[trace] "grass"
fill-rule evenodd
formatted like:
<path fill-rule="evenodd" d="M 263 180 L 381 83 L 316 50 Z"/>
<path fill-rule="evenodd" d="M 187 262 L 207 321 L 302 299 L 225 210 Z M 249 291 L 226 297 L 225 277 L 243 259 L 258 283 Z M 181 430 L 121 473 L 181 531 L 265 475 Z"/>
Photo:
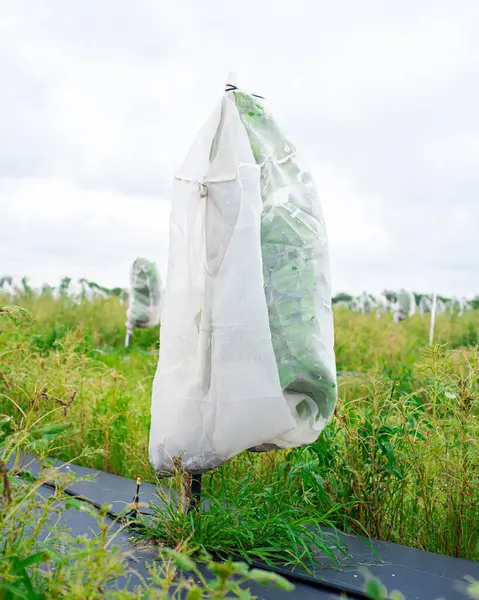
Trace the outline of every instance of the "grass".
<path fill-rule="evenodd" d="M 252 600 L 248 587 L 252 582 L 288 591 L 295 587 L 278 574 L 248 568 L 248 564 L 229 560 L 219 564 L 203 551 L 201 555 L 202 570 L 191 557 L 191 549 L 183 543 L 175 543 L 173 548 L 158 548 L 157 559 L 147 564 L 148 576 L 139 578 L 133 592 L 115 584 L 117 577 L 129 578 L 135 573 L 128 561 L 131 552 L 122 549 L 116 540 L 127 529 L 120 519 L 111 521 L 111 505 L 105 504 L 99 510 L 64 493 L 74 479 L 48 466 L 47 456 L 61 454 L 64 448 L 66 431 L 70 437 L 73 429 L 71 423 L 55 423 L 53 418 L 60 411 L 65 416 L 76 395 L 71 391 L 69 399 L 50 411 L 42 412 L 39 399 L 49 400 L 44 384 L 23 408 L 12 396 L 24 390 L 18 382 L 12 386 L 4 379 L 9 395 L 4 394 L 2 399 L 14 408 L 11 415 L 7 410 L 0 417 L 0 530 L 2 537 L 0 548 L 0 600 L 6 600 L 103 599 L 146 600 L 155 599 L 188 600 L 236 598 Z M 88 532 L 74 538 L 63 525 L 66 511 L 79 511 L 90 517 Z M 33 452 L 41 462 L 40 477 L 34 478 L 23 460 Z M 0 307 L 0 313 L 18 325 L 20 319 L 29 316 L 22 310 Z M 76 458 L 78 462 L 85 462 L 98 454 L 98 450 L 85 448 Z M 92 533 L 92 520 L 96 522 L 97 533 Z M 51 493 L 47 495 L 45 485 L 49 486 Z"/>
<path fill-rule="evenodd" d="M 5 472 L 4 453 L 0 465 L 2 471 L 0 523 L 2 534 L 2 546 L 0 552 L 0 599 L 5 600 L 25 599 L 29 600 L 84 599 L 148 600 L 159 599 L 177 600 L 181 598 L 218 600 L 229 598 L 254 599 L 247 586 L 253 582 L 290 591 L 294 587 L 279 575 L 249 568 L 246 563 L 227 561 L 219 564 L 206 555 L 200 557 L 210 574 L 206 579 L 204 567 L 201 571 L 182 544 L 174 549 L 160 548 L 157 555 L 159 560 L 148 563 L 148 576 L 141 577 L 133 592 L 115 586 L 114 581 L 117 577 L 129 578 L 134 572 L 128 561 L 130 553 L 120 548 L 115 541 L 122 529 L 106 517 L 111 506 L 105 505 L 98 511 L 70 497 L 62 495 L 66 480 L 47 498 L 38 492 L 46 477 L 26 484 L 15 469 Z M 98 535 L 87 534 L 73 537 L 61 526 L 61 519 L 67 510 L 85 513 L 97 523 Z"/>
<path fill-rule="evenodd" d="M 210 501 L 209 513 L 198 516 L 173 510 L 167 519 L 158 517 L 148 534 L 174 543 L 186 539 L 195 549 L 273 560 L 281 555 L 294 563 L 309 563 L 314 552 L 326 552 L 333 541 L 325 539 L 319 528 L 326 525 L 435 552 L 479 561 L 479 374 L 478 357 L 479 315 L 477 311 L 458 317 L 442 315 L 436 319 L 436 346 L 428 349 L 428 320 L 419 316 L 396 325 L 389 320 L 338 310 L 335 317 L 340 399 L 334 419 L 317 442 L 303 448 L 262 455 L 243 453 L 204 479 L 204 490 Z M 135 331 L 129 352 L 123 350 L 125 307 L 118 298 L 101 298 L 83 302 L 26 293 L 16 302 L 35 317 L 31 320 L 23 318 L 21 326 L 1 318 L 0 412 L 12 419 L 11 427 L 19 432 L 41 416 L 43 424 L 69 424 L 71 429 L 59 432 L 47 454 L 129 477 L 141 476 L 145 481 L 156 481 L 148 459 L 149 410 L 151 385 L 157 363 L 158 329 Z M 46 452 L 40 440 L 35 452 Z"/>
<path fill-rule="evenodd" d="M 190 547 L 203 553 L 210 553 L 222 557 L 237 556 L 246 561 L 256 560 L 271 565 L 278 563 L 312 565 L 321 553 L 331 563 L 339 564 L 337 555 L 350 556 L 334 530 L 332 516 L 342 508 L 333 506 L 328 513 L 314 514 L 307 504 L 291 503 L 291 494 L 281 477 L 261 490 L 261 482 L 249 474 L 237 479 L 233 489 L 224 472 L 213 493 L 211 482 L 202 498 L 202 509 L 190 511 L 184 510 L 185 503 L 174 492 L 181 489 L 185 474 L 177 467 L 170 489 L 158 488 L 158 502 L 152 505 L 154 519 L 148 518 L 143 521 L 142 539 L 158 540 L 167 545 L 174 545 L 179 540 L 187 540 Z M 322 527 L 333 530 L 326 532 Z"/>

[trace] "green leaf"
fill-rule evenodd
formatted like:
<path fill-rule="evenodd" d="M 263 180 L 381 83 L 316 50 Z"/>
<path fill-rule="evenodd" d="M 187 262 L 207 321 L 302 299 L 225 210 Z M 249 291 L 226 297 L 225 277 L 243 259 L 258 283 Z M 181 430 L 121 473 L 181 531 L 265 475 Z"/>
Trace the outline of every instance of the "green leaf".
<path fill-rule="evenodd" d="M 371 600 L 387 600 L 387 590 L 383 584 L 377 579 L 373 578 L 366 582 L 365 587 L 365 591 L 368 596 Z"/>
<path fill-rule="evenodd" d="M 293 591 L 295 588 L 295 586 L 285 578 L 281 576 L 276 573 L 264 571 L 257 569 L 252 569 L 249 574 L 249 576 L 252 580 L 261 585 L 266 586 L 272 585 L 282 590 L 287 591 Z"/>
<path fill-rule="evenodd" d="M 21 564 L 25 568 L 30 566 L 36 563 L 42 563 L 47 561 L 51 559 L 51 555 L 49 551 L 44 550 L 31 555 L 23 560 Z"/>
<path fill-rule="evenodd" d="M 203 597 L 203 592 L 199 587 L 195 586 L 196 587 L 191 588 L 186 597 L 186 600 L 201 600 Z"/>
<path fill-rule="evenodd" d="M 476 581 L 467 586 L 467 591 L 469 596 L 473 599 L 479 599 L 479 581 Z"/>
<path fill-rule="evenodd" d="M 58 424 L 53 423 L 53 424 L 46 425 L 32 430 L 31 433 L 35 435 L 57 435 L 68 429 L 72 428 L 72 424 L 68 423 Z"/>
<path fill-rule="evenodd" d="M 108 503 L 103 503 L 99 511 L 100 516 L 104 517 L 105 516 L 112 510 L 112 505 Z"/>
<path fill-rule="evenodd" d="M 0 582 L 0 591 L 4 590 L 8 592 L 14 596 L 25 600 L 30 600 L 29 596 L 23 591 L 19 589 L 17 585 L 13 585 L 8 583 L 2 582 Z M 0 596 L 3 597 L 3 595 Z"/>
<path fill-rule="evenodd" d="M 65 500 L 65 508 L 68 509 L 73 508 L 77 510 L 83 511 L 85 507 L 85 503 L 78 500 L 70 497 Z"/>
<path fill-rule="evenodd" d="M 247 564 L 243 562 L 233 562 L 234 570 L 235 568 L 234 573 L 245 578 L 249 577 L 249 568 Z"/>
<path fill-rule="evenodd" d="M 249 589 L 241 589 L 237 592 L 237 596 L 238 600 L 252 600 L 256 598 L 256 596 L 253 597 Z"/>
<path fill-rule="evenodd" d="M 209 567 L 212 573 L 221 579 L 225 580 L 232 576 L 235 572 L 235 568 L 232 561 L 228 561 L 224 563 L 211 563 Z"/>
<path fill-rule="evenodd" d="M 168 548 L 162 549 L 162 553 L 168 556 L 173 559 L 176 565 L 179 569 L 187 571 L 191 571 L 196 569 L 196 564 L 189 556 L 180 553 Z"/>

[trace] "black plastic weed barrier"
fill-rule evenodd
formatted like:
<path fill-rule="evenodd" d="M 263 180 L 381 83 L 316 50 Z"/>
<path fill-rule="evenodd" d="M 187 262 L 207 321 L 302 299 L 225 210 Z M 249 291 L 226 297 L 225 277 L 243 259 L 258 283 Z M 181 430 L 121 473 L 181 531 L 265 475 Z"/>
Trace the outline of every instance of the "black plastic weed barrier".
<path fill-rule="evenodd" d="M 365 565 L 387 588 L 400 590 L 407 600 L 458 600 L 467 598 L 465 591 L 466 575 L 479 580 L 479 563 L 425 552 L 388 542 L 372 541 L 371 545 L 377 553 L 377 556 L 366 543 L 356 536 L 342 534 L 342 538 L 354 560 L 341 559 L 341 568 L 319 565 L 313 576 L 301 570 L 284 567 L 278 570 L 297 586 L 294 592 L 285 592 L 250 584 L 251 591 L 264 600 L 297 600 L 347 598 L 366 598 L 362 591 L 364 581 L 360 569 Z M 69 493 L 97 506 L 108 503 L 112 506 L 112 513 L 121 513 L 127 504 L 131 503 L 138 487 L 135 481 L 118 476 L 73 465 L 63 466 L 58 462 L 59 471 L 71 472 L 80 477 L 90 476 L 91 480 L 73 482 L 68 489 Z M 119 579 L 111 586 L 134 588 L 138 585 L 140 576 L 147 577 L 147 563 L 157 559 L 157 554 L 152 550 L 131 546 L 126 532 L 120 532 L 115 542 L 131 553 L 132 566 L 137 575 Z M 64 526 L 70 529 L 74 536 L 98 530 L 97 522 L 89 515 L 71 508 L 63 514 Z M 153 484 L 142 483 L 139 498 L 142 504 L 159 501 Z M 38 475 L 40 467 L 36 461 L 28 466 L 33 475 Z M 45 485 L 41 492 L 46 496 L 54 492 Z M 266 569 L 266 565 L 255 565 Z"/>

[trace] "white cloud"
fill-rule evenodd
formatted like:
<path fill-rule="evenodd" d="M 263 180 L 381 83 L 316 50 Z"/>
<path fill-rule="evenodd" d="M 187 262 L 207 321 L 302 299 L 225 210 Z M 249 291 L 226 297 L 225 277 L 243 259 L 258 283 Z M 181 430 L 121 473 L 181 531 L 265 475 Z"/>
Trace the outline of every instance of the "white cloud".
<path fill-rule="evenodd" d="M 403 111 L 415 106 L 424 94 L 428 95 L 444 86 L 460 66 L 468 63 L 470 48 L 460 22 L 425 19 L 411 27 L 403 23 L 391 22 L 378 29 L 377 24 L 357 27 L 346 36 L 341 36 L 331 46 L 323 59 L 317 57 L 308 70 L 312 73 L 315 64 L 318 78 L 316 87 L 321 109 L 327 117 L 342 121 L 346 119 L 349 125 L 362 119 L 365 110 L 372 111 L 375 116 L 399 109 Z M 310 75 L 306 74 L 301 83 L 304 88 Z"/>
<path fill-rule="evenodd" d="M 152 202 L 150 197 L 125 195 L 107 190 L 87 190 L 75 187 L 65 181 L 44 178 L 25 181 L 0 180 L 0 192 L 2 199 L 2 214 L 9 226 L 7 234 L 0 241 L 0 252 L 3 257 L 4 272 L 19 279 L 25 274 L 30 276 L 35 286 L 47 281 L 57 282 L 62 276 L 70 276 L 76 279 L 85 277 L 108 286 L 127 286 L 130 265 L 137 256 L 145 256 L 157 262 L 161 273 L 165 274 L 168 238 L 170 203 L 159 199 Z"/>
<path fill-rule="evenodd" d="M 216 103 L 229 69 L 239 69 L 244 86 L 267 97 L 268 104 L 314 169 L 325 210 L 331 246 L 334 288 L 355 291 L 395 286 L 436 287 L 445 293 L 479 293 L 475 231 L 479 222 L 478 194 L 479 124 L 478 38 L 479 14 L 475 0 L 385 3 L 381 0 L 331 2 L 307 0 L 279 0 L 273 5 L 248 0 L 236 5 L 213 0 L 206 5 L 189 0 L 167 3 L 148 0 L 68 3 L 61 0 L 6 0 L 0 8 L 0 205 L 2 212 L 0 271 L 29 275 L 36 280 L 57 280 L 61 275 L 86 276 L 109 285 L 126 284 L 130 262 L 141 253 L 166 263 L 169 199 L 173 176 L 200 127 Z"/>
<path fill-rule="evenodd" d="M 421 162 L 426 172 L 427 177 L 437 178 L 443 184 L 452 181 L 459 183 L 464 180 L 474 180 L 479 185 L 479 127 L 475 130 L 461 131 L 455 134 L 430 139 L 418 148 L 418 158 Z M 471 198 L 472 202 L 477 202 L 477 198 Z"/>

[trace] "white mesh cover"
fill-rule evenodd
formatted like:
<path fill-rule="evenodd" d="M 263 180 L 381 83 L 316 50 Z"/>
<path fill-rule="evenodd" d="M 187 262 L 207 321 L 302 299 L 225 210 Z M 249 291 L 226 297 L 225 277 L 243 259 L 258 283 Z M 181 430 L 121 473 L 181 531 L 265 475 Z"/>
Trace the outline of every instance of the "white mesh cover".
<path fill-rule="evenodd" d="M 376 316 L 379 318 L 387 314 L 390 307 L 388 300 L 382 293 L 374 298 L 375 303 L 376 307 Z"/>
<path fill-rule="evenodd" d="M 433 296 L 429 295 L 425 295 L 421 297 L 419 304 L 419 313 L 423 316 L 427 313 L 431 313 L 432 309 L 433 301 Z M 438 315 L 444 313 L 446 309 L 445 304 L 440 298 L 437 298 L 435 314 Z"/>
<path fill-rule="evenodd" d="M 456 297 L 452 297 L 448 304 L 447 304 L 446 308 L 450 313 L 458 316 L 462 316 L 467 309 L 468 305 L 467 300 L 463 297 L 460 298 Z"/>
<path fill-rule="evenodd" d="M 159 273 L 155 264 L 143 258 L 137 258 L 132 265 L 130 276 L 130 286 L 129 303 L 127 311 L 127 329 L 130 331 L 134 328 L 152 327 L 157 325 L 160 321 L 162 293 L 162 286 Z"/>
<path fill-rule="evenodd" d="M 395 305 L 394 314 L 394 318 L 395 322 L 401 321 L 407 318 L 411 318 L 415 314 L 416 310 L 416 304 L 415 297 L 413 292 L 401 289 L 397 295 L 397 301 Z"/>
<path fill-rule="evenodd" d="M 377 306 L 377 302 L 375 298 L 371 295 L 364 291 L 356 300 L 356 309 L 363 314 L 370 314 Z"/>
<path fill-rule="evenodd" d="M 443 300 L 442 300 L 438 298 L 437 300 L 436 309 L 436 315 L 438 315 L 443 314 L 446 310 L 446 306 Z"/>
<path fill-rule="evenodd" d="M 181 456 L 184 467 L 191 472 L 207 471 L 243 450 L 297 446 L 314 441 L 332 416 L 337 396 L 327 242 L 319 200 L 311 176 L 299 166 L 294 148 L 283 136 L 259 99 L 239 91 L 227 92 L 201 131 L 175 178 L 170 226 L 169 262 L 160 336 L 160 358 L 154 382 L 151 410 L 150 460 L 158 471 L 170 471 L 173 457 Z"/>

